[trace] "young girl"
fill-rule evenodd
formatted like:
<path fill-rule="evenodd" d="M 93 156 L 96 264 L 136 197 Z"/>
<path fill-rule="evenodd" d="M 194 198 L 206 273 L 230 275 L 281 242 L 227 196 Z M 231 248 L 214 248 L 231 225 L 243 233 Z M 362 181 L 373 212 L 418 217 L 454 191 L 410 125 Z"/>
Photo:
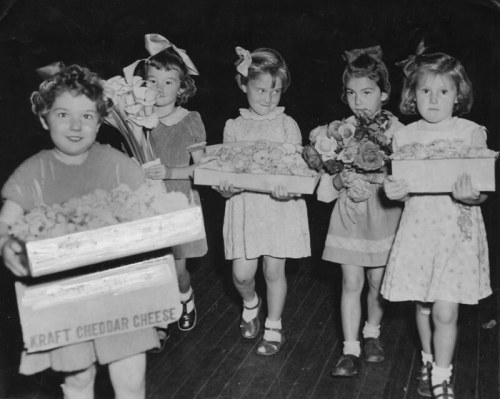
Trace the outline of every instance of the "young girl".
<path fill-rule="evenodd" d="M 304 200 L 288 193 L 284 186 L 277 186 L 271 194 L 243 191 L 234 187 L 227 182 L 222 182 L 217 189 L 224 197 L 229 198 L 226 204 L 223 232 L 226 259 L 232 259 L 233 281 L 243 300 L 243 309 L 240 326 L 242 337 L 253 340 L 259 333 L 260 328 L 259 313 L 263 300 L 255 292 L 255 276 L 260 256 L 263 256 L 263 270 L 267 288 L 268 315 L 265 322 L 264 334 L 257 347 L 257 355 L 273 355 L 279 351 L 285 339 L 281 320 L 287 289 L 287 283 L 285 273 L 285 262 L 287 257 L 296 258 L 310 256 L 310 243 L 306 205 Z M 282 92 L 286 91 L 290 83 L 290 76 L 287 66 L 279 53 L 272 49 L 260 48 L 251 53 L 237 46 L 236 50 L 240 58 L 237 67 L 237 84 L 246 96 L 249 105 L 249 109 L 240 109 L 240 117 L 226 121 L 224 132 L 224 142 L 254 141 L 263 140 L 301 144 L 301 134 L 295 121 L 284 113 L 284 107 L 278 107 Z"/>
<path fill-rule="evenodd" d="M 410 195 L 407 183 L 389 176 L 384 183 L 385 190 L 389 198 L 406 201 L 403 214 L 390 257 L 382 289 L 383 296 L 391 301 L 417 300 L 416 321 L 422 347 L 423 364 L 419 386 L 419 394 L 431 397 L 431 385 L 434 398 L 454 398 L 450 379 L 452 372 L 452 361 L 457 332 L 457 323 L 459 304 L 475 304 L 481 299 L 491 294 L 489 279 L 489 263 L 485 229 L 479 205 L 486 199 L 486 195 L 476 190 L 469 175 L 465 174 L 457 179 L 450 195 Z M 405 79 L 400 107 L 402 112 L 408 114 L 419 113 L 422 119 L 407 126 L 396 134 L 393 143 L 395 150 L 406 144 L 419 143 L 424 148 L 436 140 L 448 143 L 459 141 L 469 147 L 486 147 L 486 130 L 473 122 L 454 116 L 468 113 L 472 104 L 472 88 L 464 68 L 457 59 L 442 53 L 412 56 L 404 62 Z M 431 364 L 433 373 L 429 379 Z M 431 309 L 433 329 L 430 318 Z"/>
<path fill-rule="evenodd" d="M 26 212 L 42 205 L 51 205 L 90 193 L 97 189 L 109 190 L 123 182 L 133 189 L 137 189 L 144 181 L 144 175 L 140 167 L 127 156 L 118 151 L 95 142 L 99 127 L 108 110 L 100 80 L 95 74 L 84 68 L 75 65 L 63 69 L 57 75 L 44 81 L 31 98 L 33 111 L 39 118 L 44 129 L 48 130 L 54 146 L 52 150 L 44 150 L 25 161 L 10 177 L 2 189 L 3 205 L 0 212 L 0 248 L 5 266 L 18 276 L 28 276 L 22 244 L 9 236 L 9 227 Z M 50 367 L 55 370 L 67 373 L 62 387 L 65 398 L 94 398 L 95 361 L 109 365 L 109 372 L 116 398 L 145 398 L 146 351 L 159 346 L 157 333 L 151 328 L 145 330 L 106 337 L 66 346 L 43 352 L 23 353 L 19 372 L 26 374 L 33 374 Z"/>
<path fill-rule="evenodd" d="M 359 373 L 361 349 L 359 334 L 362 313 L 361 296 L 365 281 L 365 272 L 368 283 L 367 306 L 367 319 L 362 330 L 364 341 L 364 356 L 367 362 L 380 362 L 384 360 L 384 351 L 379 340 L 381 322 L 383 314 L 383 300 L 380 295 L 380 286 L 390 250 L 401 213 L 401 207 L 395 202 L 389 201 L 383 193 L 382 184 L 386 172 L 371 173 L 361 176 L 351 171 L 344 171 L 333 176 L 334 197 L 338 198 L 332 213 L 322 259 L 340 264 L 343 276 L 341 302 L 341 315 L 344 338 L 343 354 L 336 364 L 332 372 L 333 377 L 350 377 Z M 390 140 L 393 133 L 403 126 L 392 114 L 381 109 L 391 93 L 387 68 L 381 59 L 382 55 L 380 46 L 370 48 L 353 50 L 345 52 L 346 67 L 343 74 L 343 87 L 342 100 L 347 102 L 353 114 L 347 121 L 355 125 L 359 125 L 359 117 L 370 118 Z M 354 200 L 350 191 L 358 185 L 361 177 L 369 194 L 367 199 Z M 352 205 L 357 209 L 355 215 L 345 215 L 344 210 Z"/>
<path fill-rule="evenodd" d="M 198 72 L 185 52 L 172 45 L 168 40 L 158 34 L 149 34 L 145 36 L 146 48 L 153 54 L 145 62 L 144 78 L 155 88 L 159 91 L 153 111 L 159 116 L 160 124 L 150 132 L 150 140 L 162 163 L 145 169 L 146 176 L 152 179 L 163 180 L 168 192 L 175 191 L 183 192 L 197 205 L 201 204 L 200 197 L 191 180 L 195 164 L 200 160 L 204 152 L 203 145 L 196 150 L 189 152 L 188 147 L 206 140 L 205 128 L 198 112 L 192 112 L 180 106 L 188 101 L 196 92 L 196 88 L 192 75 L 198 75 Z M 201 257 L 207 253 L 207 245 L 206 238 L 172 247 L 174 256 L 180 292 L 180 297 L 183 308 L 182 314 L 178 322 L 179 330 L 188 331 L 194 329 L 196 322 L 196 311 L 190 274 L 186 267 L 186 258 Z"/>

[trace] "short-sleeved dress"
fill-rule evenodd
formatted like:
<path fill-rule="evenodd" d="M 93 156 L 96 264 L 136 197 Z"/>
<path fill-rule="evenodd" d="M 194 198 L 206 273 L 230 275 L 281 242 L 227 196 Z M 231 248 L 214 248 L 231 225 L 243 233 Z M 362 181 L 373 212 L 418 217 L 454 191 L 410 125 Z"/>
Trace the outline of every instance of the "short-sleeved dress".
<path fill-rule="evenodd" d="M 414 195 L 406 202 L 400 224 L 390 256 L 381 290 L 383 296 L 391 301 L 401 301 L 412 300 L 424 302 L 432 302 L 439 300 L 467 304 L 475 304 L 481 299 L 491 294 L 487 239 L 480 207 L 466 205 L 456 201 L 450 195 Z M 455 117 L 448 121 L 432 125 L 422 120 L 411 124 L 396 133 L 394 143 L 396 148 L 406 144 L 419 143 L 426 145 L 437 139 L 452 140 L 460 140 L 472 147 L 486 147 L 486 133 L 484 128 L 468 120 Z"/>
<path fill-rule="evenodd" d="M 370 196 L 366 201 L 354 202 L 347 194 L 346 188 L 337 192 L 338 198 L 333 209 L 322 258 L 325 260 L 341 264 L 369 267 L 378 267 L 386 265 L 402 212 L 402 206 L 399 202 L 389 200 L 384 193 L 382 184 L 387 172 L 367 174 L 363 176 L 369 179 Z M 405 126 L 399 122 L 396 117 L 392 116 L 390 127 L 384 132 L 389 138 L 398 130 Z M 349 117 L 348 121 L 355 124 L 355 117 Z"/>
<path fill-rule="evenodd" d="M 310 256 L 310 242 L 307 211 L 304 199 L 298 198 L 285 201 L 280 201 L 272 198 L 270 194 L 245 191 L 241 193 L 233 195 L 226 203 L 223 231 L 226 259 L 235 259 L 240 258 L 253 259 L 263 255 L 267 255 L 280 258 L 298 258 Z M 240 109 L 240 116 L 235 119 L 231 119 L 226 122 L 224 133 L 224 142 L 253 141 L 264 140 L 276 142 L 288 142 L 300 145 L 302 140 L 299 128 L 294 120 L 285 114 L 283 107 L 278 107 L 266 116 L 261 116 L 248 109 Z"/>
<path fill-rule="evenodd" d="M 25 212 L 41 205 L 51 205 L 90 193 L 97 189 L 109 190 L 122 183 L 126 184 L 132 189 L 137 189 L 144 181 L 144 175 L 139 165 L 127 156 L 109 146 L 96 143 L 90 148 L 88 158 L 80 165 L 68 165 L 58 160 L 52 150 L 44 150 L 28 159 L 19 166 L 9 178 L 2 189 L 2 198 L 10 200 L 21 206 Z M 157 333 L 152 327 L 148 329 L 99 338 L 46 351 L 31 353 L 23 352 L 20 367 L 21 374 L 33 374 L 48 368 L 58 371 L 70 372 L 85 369 L 97 361 L 102 364 L 106 364 L 147 351 L 159 345 Z"/>
<path fill-rule="evenodd" d="M 179 106 L 173 113 L 166 117 L 161 119 L 159 125 L 150 132 L 150 139 L 154 149 L 160 159 L 162 164 L 172 168 L 179 167 L 186 167 L 190 166 L 191 156 L 189 152 L 186 148 L 191 145 L 206 141 L 206 133 L 199 112 L 191 112 Z M 200 240 L 178 245 L 171 248 L 176 259 L 180 259 L 200 257 L 206 254 L 208 249 L 206 239 L 200 239 Z M 194 187 L 191 179 L 183 180 L 164 180 L 165 185 L 167 192 L 177 191 L 185 194 L 193 204 L 201 205 L 200 197 L 198 192 Z"/>

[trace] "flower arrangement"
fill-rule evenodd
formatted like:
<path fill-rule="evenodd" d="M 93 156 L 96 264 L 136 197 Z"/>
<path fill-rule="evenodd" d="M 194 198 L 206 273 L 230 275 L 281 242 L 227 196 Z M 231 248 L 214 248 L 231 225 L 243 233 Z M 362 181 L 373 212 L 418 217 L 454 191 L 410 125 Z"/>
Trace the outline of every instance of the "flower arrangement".
<path fill-rule="evenodd" d="M 317 173 L 308 168 L 301 155 L 302 147 L 291 143 L 278 143 L 262 140 L 255 142 L 248 142 L 228 143 L 207 147 L 206 154 L 199 164 L 197 168 L 217 170 L 226 172 L 237 173 L 268 174 L 279 175 L 313 176 Z"/>
<path fill-rule="evenodd" d="M 90 230 L 171 212 L 189 207 L 188 198 L 182 193 L 176 192 L 166 193 L 158 186 L 143 185 L 133 192 L 126 184 L 121 184 L 109 191 L 99 189 L 81 197 L 73 198 L 64 203 L 35 208 L 17 220 L 10 230 L 11 234 L 25 242 L 56 237 L 81 231 Z"/>
<path fill-rule="evenodd" d="M 148 86 L 147 82 L 137 76 L 133 76 L 133 70 L 130 68 L 124 68 L 124 76 L 116 76 L 104 82 L 104 86 L 108 97 L 113 102 L 113 106 L 105 122 L 119 130 L 123 136 L 131 154 L 141 165 L 153 161 L 157 158 L 151 145 L 148 138 L 148 131 L 156 127 L 159 121 L 157 115 L 152 111 L 159 91 Z"/>
<path fill-rule="evenodd" d="M 382 111 L 373 118 L 363 115 L 357 115 L 353 124 L 348 120 L 334 121 L 327 125 L 321 126 L 312 130 L 309 137 L 311 144 L 303 148 L 303 157 L 310 168 L 319 171 L 324 170 L 330 174 L 340 173 L 344 169 L 363 174 L 378 172 L 382 170 L 388 160 L 392 150 L 391 139 L 385 133 L 390 126 L 392 114 L 387 111 Z"/>
<path fill-rule="evenodd" d="M 420 159 L 445 159 L 468 158 L 495 158 L 498 156 L 498 152 L 485 148 L 470 147 L 463 140 L 457 139 L 450 140 L 438 139 L 440 140 L 435 140 L 426 145 L 419 143 L 408 144 L 400 147 L 392 154 L 391 159 L 397 160 Z"/>

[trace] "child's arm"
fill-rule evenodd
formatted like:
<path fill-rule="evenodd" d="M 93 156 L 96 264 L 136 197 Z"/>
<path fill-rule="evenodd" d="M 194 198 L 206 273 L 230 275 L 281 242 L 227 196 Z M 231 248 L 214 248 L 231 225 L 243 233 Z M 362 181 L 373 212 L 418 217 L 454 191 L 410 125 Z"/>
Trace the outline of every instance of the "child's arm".
<path fill-rule="evenodd" d="M 410 195 L 409 194 L 409 187 L 405 179 L 396 179 L 394 176 L 390 175 L 384 180 L 383 184 L 384 190 L 388 198 L 392 200 L 396 200 L 400 201 L 405 202 L 409 199 Z"/>
<path fill-rule="evenodd" d="M 459 201 L 468 205 L 478 205 L 482 203 L 487 199 L 487 195 L 478 191 L 473 187 L 472 182 L 470 175 L 463 173 L 457 180 L 452 187 L 452 192 L 453 198 Z"/>
<path fill-rule="evenodd" d="M 21 206 L 14 202 L 9 200 L 6 200 L 0 212 L 0 252 L 6 267 L 14 274 L 20 277 L 28 275 L 26 260 L 25 248 L 22 242 L 9 235 L 9 226 L 13 224 L 17 218 L 22 217 L 24 212 Z"/>

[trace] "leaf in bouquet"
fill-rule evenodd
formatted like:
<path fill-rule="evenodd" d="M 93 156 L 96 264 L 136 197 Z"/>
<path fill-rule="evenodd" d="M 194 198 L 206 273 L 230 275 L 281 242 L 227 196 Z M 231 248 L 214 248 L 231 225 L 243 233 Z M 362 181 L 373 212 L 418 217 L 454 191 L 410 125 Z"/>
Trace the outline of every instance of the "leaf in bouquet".
<path fill-rule="evenodd" d="M 344 169 L 344 165 L 341 161 L 335 160 L 324 161 L 324 167 L 327 172 L 332 175 L 340 172 Z"/>

